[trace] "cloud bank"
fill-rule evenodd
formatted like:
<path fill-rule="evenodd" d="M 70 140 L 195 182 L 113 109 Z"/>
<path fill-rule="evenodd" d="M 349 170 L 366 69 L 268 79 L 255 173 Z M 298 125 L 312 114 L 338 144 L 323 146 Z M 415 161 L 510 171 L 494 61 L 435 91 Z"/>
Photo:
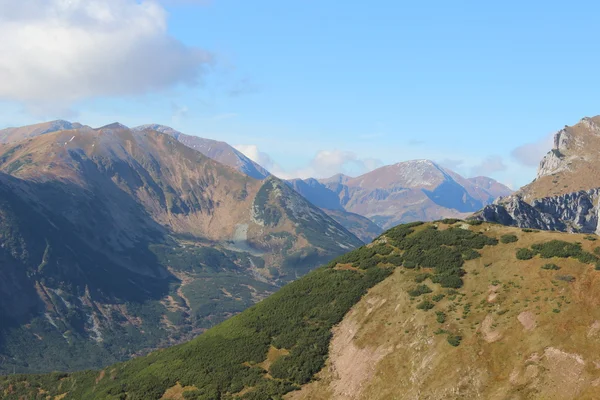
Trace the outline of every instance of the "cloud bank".
<path fill-rule="evenodd" d="M 149 0 L 32 0 L 23 1 L 0 0 L 0 61 L 0 99 L 22 102 L 29 105 L 48 106 L 59 104 L 66 106 L 78 100 L 103 96 L 137 95 L 159 90 L 178 84 L 195 85 L 199 83 L 204 72 L 213 60 L 211 54 L 204 50 L 184 45 L 167 33 L 167 13 L 159 3 Z"/>
<path fill-rule="evenodd" d="M 299 178 L 303 179 L 310 178 L 327 178 L 339 173 L 343 173 L 352 176 L 357 176 L 383 166 L 382 160 L 372 158 L 360 158 L 354 152 L 339 150 L 323 150 L 318 152 L 309 162 L 306 166 L 292 170 L 288 170 L 284 169 L 273 160 L 268 154 L 261 151 L 257 145 L 252 144 L 250 145 L 239 145 L 233 146 L 238 150 L 255 162 L 267 169 L 274 175 L 280 178 L 287 179 Z"/>
<path fill-rule="evenodd" d="M 534 142 L 528 143 L 515 148 L 511 153 L 512 158 L 524 166 L 533 167 L 537 167 L 542 159 L 553 147 L 553 140 L 554 134 L 550 134 Z"/>

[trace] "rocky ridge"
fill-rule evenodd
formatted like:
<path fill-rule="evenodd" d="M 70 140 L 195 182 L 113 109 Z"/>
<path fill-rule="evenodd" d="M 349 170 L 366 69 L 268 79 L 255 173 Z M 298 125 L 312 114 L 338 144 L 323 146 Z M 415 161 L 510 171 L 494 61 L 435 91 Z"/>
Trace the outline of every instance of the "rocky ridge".
<path fill-rule="evenodd" d="M 600 151 L 600 117 L 586 117 L 573 126 L 566 126 L 554 135 L 553 147 L 541 160 L 535 180 L 512 195 L 501 198 L 474 214 L 472 218 L 526 228 L 591 233 L 600 232 L 599 223 L 600 163 L 597 158 Z"/>

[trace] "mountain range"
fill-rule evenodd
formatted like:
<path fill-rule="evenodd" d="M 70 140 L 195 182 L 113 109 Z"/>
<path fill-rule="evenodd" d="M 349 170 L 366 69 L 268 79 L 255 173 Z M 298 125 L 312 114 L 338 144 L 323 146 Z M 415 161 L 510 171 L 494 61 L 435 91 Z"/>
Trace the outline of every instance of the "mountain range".
<path fill-rule="evenodd" d="M 375 238 L 387 227 L 400 221 L 464 215 L 510 190 L 488 178 L 466 179 L 427 160 L 406 162 L 382 168 L 356 178 L 339 175 L 329 179 L 281 181 L 227 143 L 186 135 L 165 126 L 153 124 L 130 128 L 116 122 L 97 129 L 66 121 L 53 122 L 0 130 L 0 317 L 0 371 L 30 371 L 71 370 L 102 366 L 189 339 L 246 308 L 322 264 Z"/>
<path fill-rule="evenodd" d="M 509 188 L 490 178 L 484 177 L 466 178 L 429 160 L 415 160 L 382 167 L 357 177 L 353 178 L 340 174 L 327 179 L 292 180 L 287 183 L 314 204 L 323 209 L 345 211 L 365 216 L 385 230 L 402 223 L 417 221 L 428 221 L 448 217 L 463 218 L 491 203 L 499 197 L 513 193 Z"/>
<path fill-rule="evenodd" d="M 552 150 L 542 159 L 536 180 L 515 193 L 487 177 L 467 179 L 426 159 L 386 166 L 356 178 L 340 175 L 325 179 L 280 181 L 226 144 L 183 135 L 166 127 L 153 125 L 130 129 L 117 123 L 98 129 L 60 122 L 0 131 L 0 221 L 0 368 L 4 371 L 86 370 L 82 372 L 0 376 L 0 398 L 93 399 L 310 399 L 469 398 L 502 399 L 595 399 L 600 381 L 599 359 L 600 315 L 598 311 L 600 252 L 597 242 L 599 185 L 595 155 L 600 145 L 600 118 L 594 116 L 557 132 Z M 348 222 L 353 218 L 364 238 L 375 233 L 364 220 L 388 229 L 366 245 L 331 217 Z M 392 227 L 395 219 L 437 219 L 430 223 L 412 222 Z M 195 339 L 145 355 L 149 350 L 186 341 Z"/>
<path fill-rule="evenodd" d="M 274 292 L 281 285 L 300 276 L 329 259 L 361 245 L 361 241 L 274 176 L 258 181 L 185 146 L 173 137 L 151 129 L 132 130 L 116 123 L 98 129 L 77 125 L 51 124 L 0 133 L 7 143 L 0 145 L 0 297 L 0 363 L 2 370 L 33 370 L 75 369 L 103 365 L 150 349 L 185 340 Z"/>

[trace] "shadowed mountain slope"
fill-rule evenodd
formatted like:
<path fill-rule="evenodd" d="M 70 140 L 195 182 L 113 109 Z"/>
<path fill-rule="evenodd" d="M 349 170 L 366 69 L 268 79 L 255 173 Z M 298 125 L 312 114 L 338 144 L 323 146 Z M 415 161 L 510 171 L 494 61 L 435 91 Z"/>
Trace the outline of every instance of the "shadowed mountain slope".
<path fill-rule="evenodd" d="M 189 338 L 260 300 L 282 284 L 305 274 L 316 266 L 363 243 L 276 178 L 259 181 L 219 163 L 182 144 L 170 136 L 151 130 L 133 131 L 117 123 L 98 129 L 86 127 L 48 132 L 0 147 L 0 257 L 4 260 L 0 267 L 0 317 L 4 322 L 0 327 L 0 369 L 28 371 L 83 368 L 98 366 Z"/>

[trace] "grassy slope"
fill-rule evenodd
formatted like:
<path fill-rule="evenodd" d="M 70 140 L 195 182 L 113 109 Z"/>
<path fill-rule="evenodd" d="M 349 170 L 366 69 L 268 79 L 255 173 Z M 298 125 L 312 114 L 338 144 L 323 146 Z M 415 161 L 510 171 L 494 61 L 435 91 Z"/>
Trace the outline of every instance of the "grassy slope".
<path fill-rule="evenodd" d="M 481 251 L 482 257 L 465 262 L 464 286 L 455 295 L 426 279 L 423 283 L 433 289 L 432 293 L 413 298 L 407 293 L 418 285 L 414 280 L 423 270 L 397 269 L 392 276 L 372 289 L 350 312 L 334 332 L 327 365 L 318 376 L 318 380 L 289 395 L 291 399 L 438 399 L 596 399 L 600 385 L 600 272 L 594 269 L 594 263 L 585 264 L 573 258 L 543 258 L 538 255 L 529 260 L 517 260 L 517 249 L 558 240 L 581 244 L 585 252 L 592 253 L 600 244 L 594 237 L 548 232 L 524 232 L 520 229 L 484 224 L 470 228 L 499 238 L 507 234 L 515 234 L 519 241 L 486 248 Z M 446 295 L 430 311 L 423 311 L 414 309 L 424 296 L 430 299 L 439 294 Z M 457 348 L 448 344 L 448 335 L 462 335 L 462 341 Z M 549 262 L 560 266 L 560 271 L 541 268 Z M 443 323 L 438 322 L 438 312 L 444 312 L 446 317 Z M 572 283 L 560 279 L 572 275 Z"/>

